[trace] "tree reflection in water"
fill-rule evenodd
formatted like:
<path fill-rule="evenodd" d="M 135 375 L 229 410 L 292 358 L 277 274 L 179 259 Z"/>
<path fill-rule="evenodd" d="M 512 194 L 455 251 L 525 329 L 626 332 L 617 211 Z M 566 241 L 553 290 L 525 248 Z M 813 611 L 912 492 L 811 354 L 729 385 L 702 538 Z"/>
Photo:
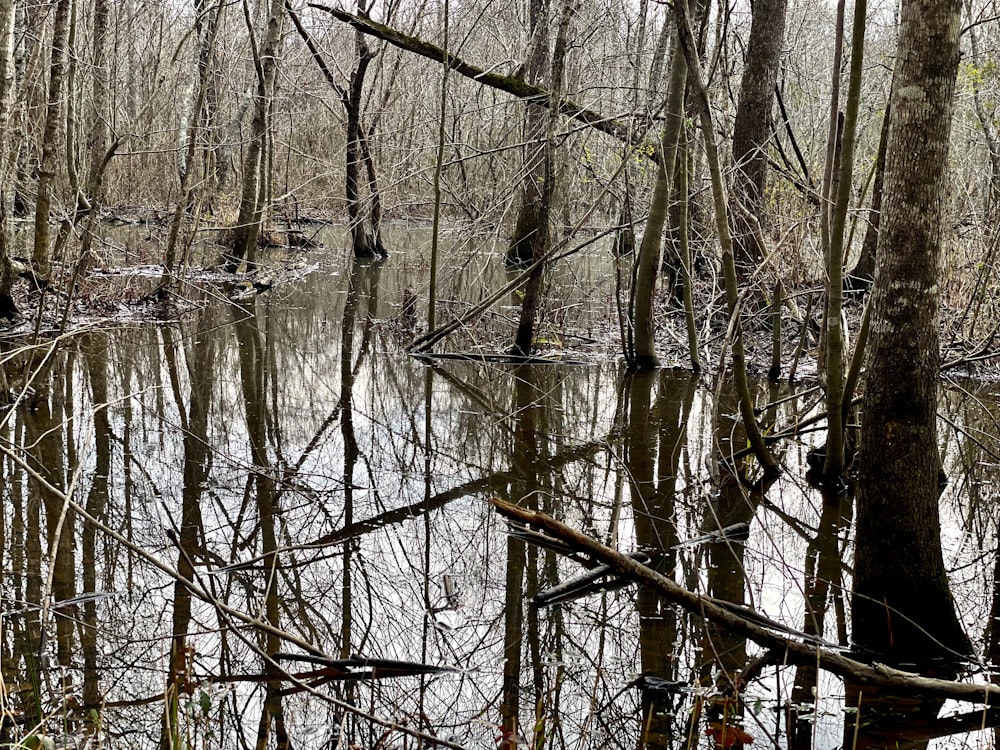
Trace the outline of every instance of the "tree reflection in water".
<path fill-rule="evenodd" d="M 102 331 L 67 342 L 34 379 L 35 399 L 5 413 L 3 438 L 23 464 L 4 454 L 0 551 L 5 743 L 33 729 L 143 747 L 306 747 L 431 745 L 430 737 L 466 747 L 707 747 L 715 722 L 754 736 L 753 747 L 876 747 L 994 726 L 993 712 L 958 710 L 958 718 L 938 721 L 939 703 L 908 704 L 902 729 L 881 712 L 891 699 L 863 685 L 843 688 L 825 672 L 783 666 L 783 659 L 681 610 L 649 586 L 606 589 L 554 607 L 530 607 L 531 596 L 581 573 L 578 563 L 512 536 L 484 500 L 496 495 L 548 513 L 623 550 L 648 554 L 655 569 L 689 589 L 745 604 L 829 643 L 846 643 L 849 625 L 843 592 L 850 584 L 850 499 L 821 497 L 798 481 L 805 447 L 788 447 L 786 477 L 765 488 L 740 464 L 712 466 L 745 446 L 727 404 L 682 371 L 623 377 L 615 365 L 509 367 L 464 361 L 425 362 L 394 353 L 391 304 L 413 283 L 391 269 L 346 267 L 346 293 L 330 294 L 327 275 L 310 276 L 301 287 L 232 306 L 208 304 L 175 326 Z M 972 629 L 997 617 L 995 467 L 983 464 L 966 432 L 957 431 L 941 453 L 965 482 L 942 498 L 962 618 Z M 453 667 L 455 671 L 373 680 L 331 680 L 310 691 L 288 679 L 289 662 L 266 657 L 310 648 L 332 657 L 363 657 Z M 989 427 L 990 402 L 949 393 L 940 408 L 957 426 Z M 691 543 L 686 541 L 735 522 L 749 523 L 748 539 Z M 69 490 L 87 512 L 124 537 L 115 539 L 64 506 L 61 493 Z M 794 397 L 763 417 L 768 424 L 788 424 L 806 404 Z M 980 631 L 984 659 L 995 663 L 999 639 L 992 624 Z M 194 594 L 185 577 L 246 618 L 234 617 Z M 993 735 L 981 732 L 946 742 L 988 745 Z M 861 708 L 858 730 L 842 714 L 843 701 Z M 182 574 L 176 581 L 141 556 L 143 552 Z M 9 381 L 20 378 L 13 359 L 6 364 Z"/>

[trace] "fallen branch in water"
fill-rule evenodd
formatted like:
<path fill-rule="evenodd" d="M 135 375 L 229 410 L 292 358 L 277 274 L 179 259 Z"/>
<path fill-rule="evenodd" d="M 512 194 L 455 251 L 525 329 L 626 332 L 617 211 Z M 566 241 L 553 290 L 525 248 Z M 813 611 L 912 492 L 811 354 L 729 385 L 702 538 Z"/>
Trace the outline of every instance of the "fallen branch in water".
<path fill-rule="evenodd" d="M 918 691 L 927 696 L 996 705 L 1000 698 L 1000 686 L 989 684 L 974 684 L 927 677 L 880 664 L 867 664 L 834 651 L 831 647 L 805 640 L 805 635 L 750 610 L 687 590 L 663 575 L 632 558 L 540 512 L 528 510 L 499 498 L 489 500 L 501 515 L 544 531 L 578 552 L 586 554 L 620 574 L 655 590 L 660 595 L 687 610 L 769 649 L 783 663 L 818 667 L 861 685 L 901 691 Z"/>

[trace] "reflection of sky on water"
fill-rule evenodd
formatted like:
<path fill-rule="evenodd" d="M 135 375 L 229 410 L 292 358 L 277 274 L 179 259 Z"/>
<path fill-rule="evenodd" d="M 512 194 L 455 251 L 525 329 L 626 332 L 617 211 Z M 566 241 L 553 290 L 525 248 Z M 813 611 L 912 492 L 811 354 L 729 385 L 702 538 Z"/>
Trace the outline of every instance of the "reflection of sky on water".
<path fill-rule="evenodd" d="M 390 513 L 517 465 L 524 451 L 517 432 L 526 417 L 510 367 L 442 361 L 432 377 L 431 454 L 426 464 L 424 386 L 428 366 L 402 353 L 391 319 L 405 287 L 421 293 L 424 268 L 401 252 L 380 271 L 361 270 L 349 403 L 343 388 L 341 325 L 350 270 L 317 273 L 248 303 L 262 353 L 252 368 L 263 384 L 268 473 L 284 487 L 275 529 L 283 567 L 273 581 L 281 593 L 281 625 L 333 655 L 340 649 L 345 548 L 351 550 L 352 653 L 454 666 L 458 671 L 426 679 L 422 696 L 418 677 L 349 689 L 360 706 L 384 718 L 412 723 L 419 707 L 437 734 L 477 747 L 496 745 L 503 657 L 506 551 L 505 525 L 483 500 L 491 494 L 511 494 L 520 480 L 509 476 L 399 520 Z M 264 579 L 258 569 L 206 575 L 211 570 L 259 556 L 259 527 L 248 477 L 253 473 L 240 355 L 229 309 L 210 305 L 165 332 L 146 327 L 104 332 L 63 353 L 49 381 L 50 402 L 76 418 L 58 431 L 63 453 L 83 463 L 76 496 L 86 498 L 95 462 L 91 367 L 107 368 L 112 461 L 106 522 L 173 567 L 178 555 L 163 529 L 180 523 L 185 449 L 180 426 L 189 423 L 193 388 L 207 404 L 208 475 L 199 497 L 204 550 L 198 549 L 199 574 L 221 599 L 250 613 L 262 608 Z M 567 521 L 632 551 L 636 533 L 624 444 L 622 380 L 618 363 L 589 355 L 591 366 L 537 367 L 533 372 L 534 484 Z M 631 588 L 539 614 L 538 669 L 549 723 L 554 709 L 563 722 L 554 741 L 574 747 L 635 747 L 639 730 L 637 690 L 626 687 L 640 669 L 639 621 Z M 99 602 L 102 691 L 108 704 L 162 694 L 172 615 L 172 583 L 129 551 L 99 536 L 96 566 L 99 589 L 128 593 Z M 746 600 L 773 618 L 800 629 L 806 616 L 802 594 L 807 535 L 817 527 L 822 502 L 803 482 L 805 448 L 790 444 L 783 457 L 789 470 L 755 513 L 744 555 Z M 974 640 L 980 640 L 993 568 L 992 467 L 980 463 L 970 476 L 982 498 L 970 510 L 955 480 L 942 502 L 947 562 L 959 567 L 955 594 Z M 706 525 L 713 488 L 707 459 L 713 446 L 713 391 L 699 386 L 687 405 L 673 508 L 679 539 L 697 536 Z M 195 602 L 190 633 L 197 676 L 258 673 L 261 663 L 207 604 Z M 606 258 L 574 260 L 573 329 L 589 337 L 608 324 L 609 308 L 594 289 L 608 289 Z M 222 734 L 253 736 L 261 695 L 251 683 L 211 686 Z M 286 699 L 286 720 L 298 747 L 323 747 L 333 736 L 333 708 L 300 694 Z M 769 670 L 747 695 L 760 711 L 745 727 L 761 739 L 780 730 L 777 704 L 788 699 L 791 672 Z M 128 731 L 129 742 L 151 746 L 158 739 L 161 705 L 106 708 L 108 731 Z M 497 285 L 504 271 L 494 256 L 461 262 L 444 282 L 446 304 L 459 309 L 457 290 L 474 278 L 478 289 Z M 817 748 L 840 744 L 840 683 L 824 675 L 819 682 Z M 694 682 L 693 662 L 704 656 L 696 623 L 682 617 L 676 642 L 661 645 L 679 655 L 675 680 Z M 704 591 L 708 581 L 704 548 L 681 549 L 677 576 Z M 531 649 L 523 643 L 522 728 L 528 733 L 533 723 Z M 984 419 L 973 401 L 948 397 L 942 407 L 957 424 Z M 4 571 L 16 557 L 15 501 L 5 502 Z M 392 519 L 348 540 L 312 546 L 352 522 Z M 359 455 L 346 477 L 344 414 L 349 407 Z M 946 442 L 946 465 L 957 466 L 970 448 L 955 432 Z M 664 371 L 649 400 L 685 382 Z M 801 403 L 792 400 L 778 409 L 778 424 L 790 423 Z M 80 351 L 107 343 L 106 361 L 87 360 Z M 589 459 L 564 459 L 574 447 L 597 443 Z M 675 731 L 683 736 L 690 693 L 676 712 Z M 445 600 L 445 575 L 456 583 L 455 608 Z M 837 639 L 833 606 L 828 609 L 825 636 Z M 10 478 L 5 492 L 28 492 L 24 479 Z M 577 574 L 578 566 L 559 560 L 559 579 Z M 16 413 L 7 428 L 8 439 L 21 440 Z M 22 592 L 5 574 L 4 598 Z M 656 456 L 658 476 L 670 468 L 662 450 Z M 547 470 L 541 457 L 563 457 L 555 471 Z M 511 322 L 493 317 L 484 323 L 488 331 Z M 351 507 L 345 506 L 345 481 L 353 486 Z M 472 328 L 463 341 L 471 347 L 479 334 Z M 347 698 L 348 687 L 324 688 Z M 377 276 L 377 308 L 369 308 Z"/>

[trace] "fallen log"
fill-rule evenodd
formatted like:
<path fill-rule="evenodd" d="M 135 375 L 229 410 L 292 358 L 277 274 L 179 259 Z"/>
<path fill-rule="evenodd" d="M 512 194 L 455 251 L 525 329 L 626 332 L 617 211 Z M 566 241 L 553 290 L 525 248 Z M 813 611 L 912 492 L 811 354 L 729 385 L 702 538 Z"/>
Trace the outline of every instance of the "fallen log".
<path fill-rule="evenodd" d="M 544 531 L 578 552 L 586 554 L 619 573 L 653 589 L 660 595 L 692 613 L 751 640 L 774 653 L 780 663 L 818 667 L 863 686 L 873 686 L 894 691 L 919 692 L 925 696 L 996 705 L 1000 702 L 1000 685 L 977 684 L 927 677 L 878 663 L 868 664 L 835 651 L 832 647 L 803 639 L 803 635 L 776 621 L 754 612 L 734 609 L 732 605 L 688 590 L 644 564 L 543 513 L 526 509 L 496 497 L 489 500 L 501 515 Z"/>

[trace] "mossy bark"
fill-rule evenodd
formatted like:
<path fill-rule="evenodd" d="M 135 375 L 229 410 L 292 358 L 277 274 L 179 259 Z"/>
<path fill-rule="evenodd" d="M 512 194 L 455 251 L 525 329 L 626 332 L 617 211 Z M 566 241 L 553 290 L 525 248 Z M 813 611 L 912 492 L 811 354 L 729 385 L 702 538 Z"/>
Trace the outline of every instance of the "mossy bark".
<path fill-rule="evenodd" d="M 925 664 L 934 657 L 947 658 L 970 653 L 970 645 L 956 615 L 943 560 L 938 502 L 940 462 L 936 427 L 940 357 L 938 289 L 950 129 L 958 61 L 961 3 L 957 0 L 904 0 L 891 101 L 892 118 L 887 145 L 884 199 L 879 239 L 860 454 L 854 588 L 852 602 L 855 646 L 877 654 L 887 662 Z"/>

